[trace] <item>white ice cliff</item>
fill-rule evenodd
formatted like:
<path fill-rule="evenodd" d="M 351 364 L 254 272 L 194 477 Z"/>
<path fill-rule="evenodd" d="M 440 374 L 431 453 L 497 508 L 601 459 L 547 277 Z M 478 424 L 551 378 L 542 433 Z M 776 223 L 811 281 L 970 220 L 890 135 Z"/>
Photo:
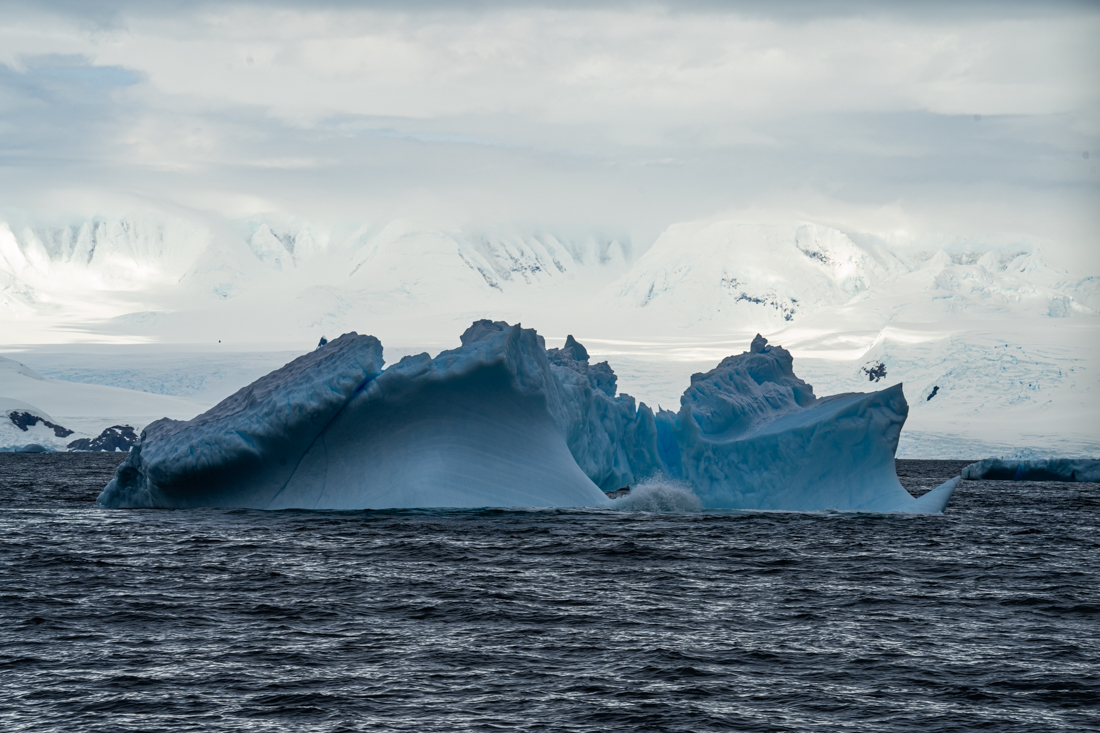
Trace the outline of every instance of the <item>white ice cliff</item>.
<path fill-rule="evenodd" d="M 151 424 L 98 500 L 103 507 L 372 509 L 430 507 L 615 506 L 604 492 L 654 475 L 669 475 L 691 486 L 704 508 L 941 513 L 959 480 L 955 479 L 916 500 L 899 484 L 893 469 L 893 456 L 908 409 L 899 386 L 875 393 L 816 398 L 811 387 L 793 374 L 791 354 L 757 337 L 749 352 L 727 358 L 713 372 L 694 376 L 677 415 L 663 410 L 658 416 L 628 395 L 616 395 L 616 377 L 607 363 L 591 364 L 586 349 L 570 337 L 562 349 L 548 349 L 533 330 L 482 319 L 465 331 L 458 349 L 407 357 L 383 371 L 382 347 L 376 338 L 349 333 L 269 374 L 191 421 L 162 420 Z"/>

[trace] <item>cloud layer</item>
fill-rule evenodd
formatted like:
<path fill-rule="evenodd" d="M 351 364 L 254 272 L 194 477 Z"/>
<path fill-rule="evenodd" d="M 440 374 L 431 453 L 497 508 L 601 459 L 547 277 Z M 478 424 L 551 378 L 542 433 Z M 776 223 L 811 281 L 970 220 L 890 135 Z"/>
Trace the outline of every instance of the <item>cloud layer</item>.
<path fill-rule="evenodd" d="M 1041 13 L 1025 7 L 960 13 L 943 4 L 886 13 L 855 4 L 758 6 L 697 3 L 683 10 L 655 4 L 541 5 L 479 2 L 459 11 L 453 4 L 285 4 L 265 5 L 164 4 L 154 11 L 129 3 L 10 5 L 0 35 L 0 205 L 23 212 L 84 214 L 146 207 L 238 218 L 274 211 L 333 221 L 365 221 L 411 215 L 442 220 L 537 220 L 628 227 L 644 240 L 670 223 L 730 208 L 779 207 L 822 216 L 859 216 L 870 226 L 972 231 L 1015 229 L 1089 248 L 1096 243 L 1097 150 L 1100 133 L 1100 13 L 1087 5 L 1065 4 Z"/>

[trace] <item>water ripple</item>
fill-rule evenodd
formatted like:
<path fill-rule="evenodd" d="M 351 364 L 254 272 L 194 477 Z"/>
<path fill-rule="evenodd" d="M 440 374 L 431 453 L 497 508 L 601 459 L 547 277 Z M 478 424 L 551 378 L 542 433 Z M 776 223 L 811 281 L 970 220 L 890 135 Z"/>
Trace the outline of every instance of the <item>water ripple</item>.
<path fill-rule="evenodd" d="M 1100 485 L 966 481 L 942 518 L 821 514 L 514 510 L 356 512 L 102 511 L 92 501 L 119 461 L 117 455 L 2 455 L 0 463 L 0 728 L 13 731 L 461 730 L 670 731 L 1078 731 L 1100 727 L 1100 601 L 1097 565 Z M 904 483 L 913 491 L 928 490 L 958 470 L 951 462 L 900 462 Z"/>

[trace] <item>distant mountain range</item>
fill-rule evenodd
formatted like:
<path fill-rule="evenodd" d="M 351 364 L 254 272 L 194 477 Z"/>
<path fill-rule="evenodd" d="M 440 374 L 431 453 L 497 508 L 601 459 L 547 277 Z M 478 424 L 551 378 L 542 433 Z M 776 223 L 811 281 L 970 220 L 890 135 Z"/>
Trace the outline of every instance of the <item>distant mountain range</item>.
<path fill-rule="evenodd" d="M 1100 311 L 1100 279 L 1091 274 L 1062 272 L 1046 263 L 1040 242 L 1003 236 L 982 241 L 928 237 L 892 241 L 805 222 L 766 224 L 719 220 L 672 225 L 640 257 L 628 236 L 505 227 L 443 230 L 400 220 L 339 233 L 300 222 L 249 222 L 215 228 L 178 219 L 145 217 L 52 226 L 0 225 L 0 318 L 18 332 L 20 324 L 187 341 L 194 329 L 180 327 L 190 319 L 204 321 L 221 306 L 238 315 L 225 335 L 236 340 L 306 338 L 298 332 L 361 328 L 380 317 L 426 317 L 457 312 L 514 313 L 538 319 L 565 311 L 620 331 L 666 334 L 780 329 L 827 308 L 889 309 L 889 318 L 967 315 L 1068 317 Z M 275 330 L 243 316 L 293 303 Z"/>
<path fill-rule="evenodd" d="M 1066 451 L 1100 451 L 1100 434 L 1091 424 L 1100 412 L 1100 279 L 1095 272 L 1069 272 L 1050 256 L 1048 244 L 1023 236 L 871 235 L 805 221 L 751 222 L 717 219 L 672 225 L 643 251 L 626 234 L 515 226 L 437 228 L 406 220 L 331 229 L 291 219 L 238 222 L 191 221 L 167 217 L 138 217 L 52 225 L 0 222 L 0 319 L 6 345 L 110 340 L 206 343 L 212 349 L 262 343 L 297 349 L 353 329 L 399 347 L 448 347 L 472 320 L 485 317 L 533 326 L 548 337 L 594 339 L 589 350 L 622 356 L 622 389 L 651 401 L 676 399 L 660 385 L 679 383 L 685 369 L 701 370 L 719 355 L 741 351 L 757 331 L 792 350 L 819 393 L 875 388 L 903 380 L 912 408 L 906 445 L 940 455 L 953 446 L 970 458 L 987 450 L 1049 445 L 1059 435 Z"/>

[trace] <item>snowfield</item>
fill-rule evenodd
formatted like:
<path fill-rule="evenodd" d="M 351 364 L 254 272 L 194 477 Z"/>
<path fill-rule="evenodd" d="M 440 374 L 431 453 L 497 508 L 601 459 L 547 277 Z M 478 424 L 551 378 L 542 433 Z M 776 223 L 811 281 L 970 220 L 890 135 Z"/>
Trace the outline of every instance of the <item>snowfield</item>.
<path fill-rule="evenodd" d="M 65 450 L 68 443 L 81 438 L 94 438 L 111 425 L 122 424 L 129 425 L 139 430 L 147 424 L 166 415 L 184 416 L 193 415 L 201 406 L 194 402 L 176 397 L 152 394 L 102 385 L 84 384 L 47 378 L 20 362 L 0 357 L 0 450 L 12 450 L 32 443 L 53 450 Z M 27 413 L 40 417 L 39 421 L 23 430 L 16 426 L 9 417 L 14 412 Z M 44 426 L 45 421 L 61 426 L 62 432 Z M 72 433 L 58 435 L 66 430 Z"/>

